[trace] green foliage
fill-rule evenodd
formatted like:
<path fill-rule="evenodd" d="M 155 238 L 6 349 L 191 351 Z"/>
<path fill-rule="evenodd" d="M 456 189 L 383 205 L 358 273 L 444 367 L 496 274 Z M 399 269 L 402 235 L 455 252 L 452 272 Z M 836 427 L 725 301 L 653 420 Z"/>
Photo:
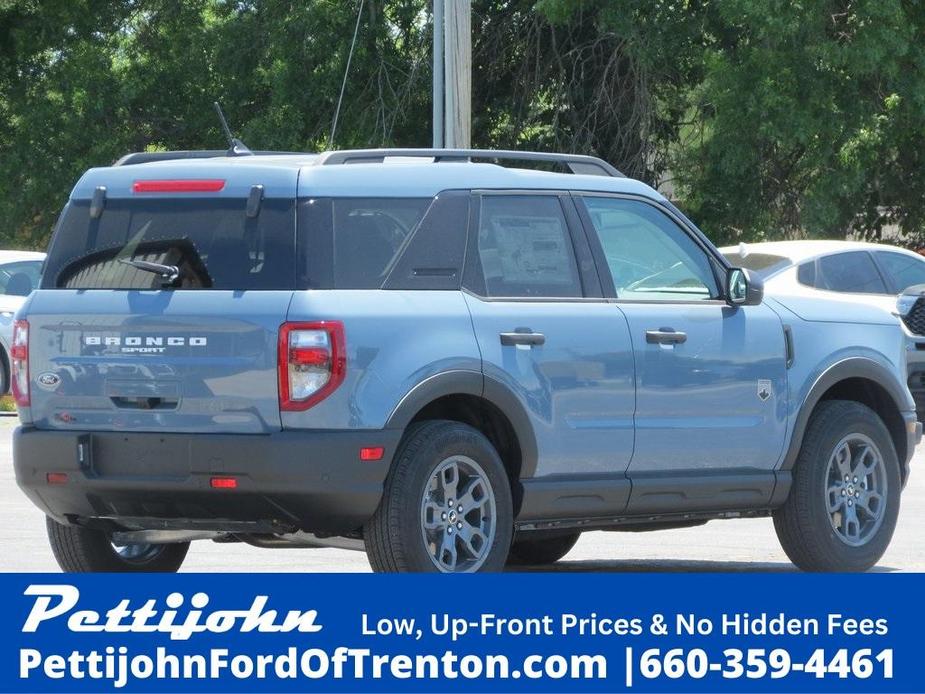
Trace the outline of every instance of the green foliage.
<path fill-rule="evenodd" d="M 654 183 L 670 183 L 681 203 L 716 241 L 855 234 L 873 237 L 898 227 L 912 244 L 925 241 L 925 4 L 916 0 L 562 0 L 473 0 L 473 145 L 596 152 L 632 175 Z M 224 147 L 210 102 L 220 100 L 236 133 L 255 149 L 319 150 L 327 147 L 359 1 L 203 0 L 0 0 L 0 237 L 7 246 L 42 247 L 73 183 L 87 167 L 106 165 L 129 150 Z M 425 145 L 430 141 L 430 17 L 428 0 L 366 0 L 334 146 Z"/>
<path fill-rule="evenodd" d="M 226 145 L 210 104 L 220 100 L 236 133 L 253 148 L 309 151 L 326 148 L 359 4 L 337 0 L 294 3 L 280 1 L 172 0 L 13 0 L 0 5 L 0 221 L 0 236 L 6 245 L 42 248 L 75 180 L 89 167 L 107 165 L 126 152 L 150 149 L 222 148 Z M 336 146 L 421 145 L 429 140 L 430 29 L 423 3 L 416 0 L 367 1 L 337 132 Z"/>

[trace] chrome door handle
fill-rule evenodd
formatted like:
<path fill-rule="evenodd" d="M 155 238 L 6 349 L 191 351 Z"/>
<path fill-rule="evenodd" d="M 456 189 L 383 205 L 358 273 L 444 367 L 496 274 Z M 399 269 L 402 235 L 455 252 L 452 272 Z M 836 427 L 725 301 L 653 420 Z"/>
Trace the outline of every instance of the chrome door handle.
<path fill-rule="evenodd" d="M 545 342 L 545 335 L 541 333 L 522 331 L 500 333 L 500 341 L 503 346 L 514 346 L 518 345 L 535 346 L 542 346 Z"/>
<path fill-rule="evenodd" d="M 685 343 L 687 339 L 686 333 L 676 331 L 666 328 L 655 330 L 646 330 L 646 343 L 653 344 L 673 345 Z"/>

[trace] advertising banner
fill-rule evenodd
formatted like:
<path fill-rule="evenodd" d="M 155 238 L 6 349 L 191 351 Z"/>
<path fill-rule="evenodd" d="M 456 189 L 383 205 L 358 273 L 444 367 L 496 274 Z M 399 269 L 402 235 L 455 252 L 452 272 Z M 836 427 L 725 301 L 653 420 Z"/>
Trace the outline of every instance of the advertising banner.
<path fill-rule="evenodd" d="M 830 692 L 834 691 L 923 692 L 921 623 L 925 614 L 920 597 L 925 586 L 922 575 L 703 574 L 403 576 L 304 575 L 210 575 L 66 576 L 11 574 L 0 576 L 0 588 L 8 597 L 0 626 L 5 651 L 0 665 L 0 689 L 13 692 L 158 691 L 374 692 L 379 691 L 568 692 Z"/>

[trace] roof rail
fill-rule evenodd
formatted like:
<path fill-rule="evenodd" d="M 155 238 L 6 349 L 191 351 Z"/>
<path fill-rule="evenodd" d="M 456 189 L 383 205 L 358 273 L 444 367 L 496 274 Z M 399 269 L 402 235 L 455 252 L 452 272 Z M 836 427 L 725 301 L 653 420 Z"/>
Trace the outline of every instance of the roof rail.
<path fill-rule="evenodd" d="M 228 150 L 184 150 L 180 151 L 138 152 L 126 154 L 113 163 L 113 166 L 121 166 L 139 164 L 160 161 L 187 159 L 208 159 L 228 156 Z M 254 151 L 253 155 L 290 155 L 309 154 L 302 152 L 264 151 Z"/>
<path fill-rule="evenodd" d="M 474 159 L 517 161 L 534 161 L 554 163 L 564 165 L 574 174 L 600 175 L 616 177 L 625 177 L 622 173 L 605 161 L 594 156 L 503 150 L 453 149 L 397 149 L 344 150 L 322 153 L 318 162 L 321 165 L 333 165 L 382 162 L 388 157 L 410 157 L 433 158 L 434 162 L 468 162 Z"/>

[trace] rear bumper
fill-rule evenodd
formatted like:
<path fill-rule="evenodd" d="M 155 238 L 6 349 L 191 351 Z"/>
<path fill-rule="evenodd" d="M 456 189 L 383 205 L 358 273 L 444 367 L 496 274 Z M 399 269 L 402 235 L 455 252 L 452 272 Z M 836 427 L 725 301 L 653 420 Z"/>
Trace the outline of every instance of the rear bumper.
<path fill-rule="evenodd" d="M 357 529 L 373 514 L 381 498 L 384 481 L 401 434 L 400 430 L 282 432 L 265 435 L 120 433 L 116 432 L 59 432 L 20 427 L 14 432 L 13 455 L 17 483 L 39 508 L 60 522 L 144 529 L 169 528 L 222 530 L 259 533 L 303 530 L 318 534 L 345 534 Z M 383 460 L 368 462 L 359 461 L 360 447 L 384 446 Z M 210 479 L 217 476 L 237 478 L 236 489 L 212 489 Z M 67 483 L 49 484 L 47 473 L 67 473 Z"/>

